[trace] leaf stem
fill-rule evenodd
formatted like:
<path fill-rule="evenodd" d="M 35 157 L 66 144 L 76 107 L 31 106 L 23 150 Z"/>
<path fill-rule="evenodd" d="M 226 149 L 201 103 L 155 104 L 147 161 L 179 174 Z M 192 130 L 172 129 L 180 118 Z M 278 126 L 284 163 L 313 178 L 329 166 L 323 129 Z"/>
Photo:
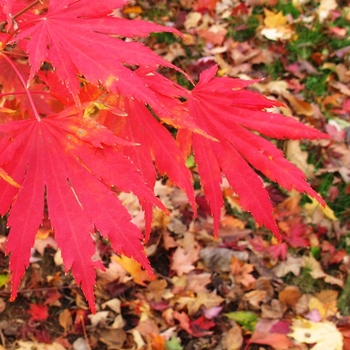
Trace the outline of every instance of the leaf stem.
<path fill-rule="evenodd" d="M 15 19 L 21 15 L 26 12 L 33 7 L 39 3 L 43 3 L 42 2 L 41 0 L 36 0 L 34 1 L 26 7 L 25 8 L 21 10 L 12 17 L 14 19 Z"/>
<path fill-rule="evenodd" d="M 23 77 L 19 71 L 10 58 L 6 55 L 0 52 L 0 54 L 10 65 L 17 75 L 21 82 L 24 87 L 25 91 L 27 95 L 35 117 L 38 121 L 41 121 L 41 119 L 33 101 L 32 96 L 27 87 L 26 83 L 23 78 Z"/>
<path fill-rule="evenodd" d="M 21 95 L 26 94 L 26 91 L 20 91 L 18 92 L 1 93 L 0 96 L 1 97 L 2 97 L 14 95 Z M 34 94 L 50 94 L 50 92 L 48 91 L 33 91 L 31 92 L 32 96 Z"/>

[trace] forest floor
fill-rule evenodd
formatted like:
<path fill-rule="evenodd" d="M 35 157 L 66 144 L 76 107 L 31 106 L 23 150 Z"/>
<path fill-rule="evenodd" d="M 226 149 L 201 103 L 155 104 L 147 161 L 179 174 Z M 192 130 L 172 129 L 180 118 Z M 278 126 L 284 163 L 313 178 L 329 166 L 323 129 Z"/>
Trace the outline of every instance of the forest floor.
<path fill-rule="evenodd" d="M 309 182 L 327 201 L 325 209 L 305 195 L 285 191 L 264 179 L 275 207 L 274 214 L 283 238 L 281 244 L 267 231 L 256 224 L 250 215 L 241 210 L 236 196 L 224 182 L 221 188 L 226 202 L 218 237 L 214 239 L 211 215 L 201 191 L 197 189 L 198 218 L 194 220 L 185 195 L 165 179 L 157 181 L 156 192 L 170 211 L 169 217 L 158 211 L 154 212 L 153 232 L 145 247 L 156 276 L 153 280 L 133 260 L 115 255 L 105 240 L 96 241 L 107 270 L 98 274 L 96 293 L 97 314 L 91 314 L 81 291 L 70 275 L 64 273 L 62 262 L 50 229 L 43 227 L 38 233 L 30 264 L 16 301 L 9 301 L 8 259 L 5 255 L 6 229 L 4 222 L 0 237 L 0 349 L 56 350 L 123 349 L 171 350 L 310 349 L 323 350 L 350 349 L 350 61 L 350 7 L 346 7 L 347 1 L 323 0 L 305 1 L 249 0 L 245 1 L 231 0 L 136 0 L 124 8 L 123 15 L 129 18 L 140 18 L 176 27 L 184 34 L 184 38 L 178 38 L 169 33 L 153 34 L 146 43 L 156 52 L 184 70 L 196 81 L 201 71 L 214 64 L 219 64 L 219 74 L 244 79 L 258 79 L 251 88 L 284 103 L 282 112 L 329 134 L 332 140 L 316 141 L 285 141 L 276 143 L 285 153 L 287 158 L 305 172 Z M 134 197 L 121 194 L 121 198 L 134 217 L 134 222 L 142 226 L 142 214 Z M 181 75 L 165 69 L 164 74 L 181 84 L 185 84 Z M 196 177 L 196 168 L 190 158 L 188 165 Z"/>

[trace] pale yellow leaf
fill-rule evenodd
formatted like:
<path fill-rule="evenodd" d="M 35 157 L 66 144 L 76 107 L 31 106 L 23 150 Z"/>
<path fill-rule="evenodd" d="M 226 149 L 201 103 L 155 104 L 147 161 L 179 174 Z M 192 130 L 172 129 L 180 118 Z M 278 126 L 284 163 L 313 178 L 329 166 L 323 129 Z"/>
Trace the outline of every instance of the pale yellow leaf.
<path fill-rule="evenodd" d="M 337 221 L 337 217 L 335 215 L 333 210 L 327 205 L 324 207 L 315 199 L 309 196 L 308 196 L 311 201 L 311 203 L 308 203 L 304 205 L 304 208 L 308 211 L 312 213 L 313 212 L 316 210 L 321 210 L 322 214 L 329 219 L 333 221 Z"/>
<path fill-rule="evenodd" d="M 339 330 L 336 327 L 334 323 L 327 321 L 320 322 L 316 323 L 305 319 L 294 319 L 291 327 L 292 331 L 288 336 L 301 343 L 312 344 L 316 344 L 311 348 L 314 350 L 343 350 L 343 337 Z"/>

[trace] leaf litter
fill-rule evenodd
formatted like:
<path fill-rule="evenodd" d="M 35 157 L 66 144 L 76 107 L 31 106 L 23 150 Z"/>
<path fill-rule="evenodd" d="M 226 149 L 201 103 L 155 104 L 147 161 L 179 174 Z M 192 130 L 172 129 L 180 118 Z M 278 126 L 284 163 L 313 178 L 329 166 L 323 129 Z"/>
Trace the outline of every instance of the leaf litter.
<path fill-rule="evenodd" d="M 315 46 L 310 53 L 298 41 L 299 22 L 312 31 L 318 20 L 326 28 L 332 28 L 331 38 L 338 41 L 343 37 L 339 28 L 349 31 L 350 9 L 337 10 L 334 1 L 316 1 L 316 7 L 296 1 L 292 7 L 275 7 L 277 2 L 217 2 L 195 1 L 193 8 L 182 1 L 179 8 L 174 7 L 160 19 L 168 22 L 177 14 L 182 14 L 186 40 L 183 46 L 171 46 L 171 52 L 160 42 L 153 42 L 155 50 L 163 51 L 169 61 L 188 64 L 190 73 L 195 80 L 207 62 L 218 63 L 219 73 L 239 77 L 266 79 L 252 87 L 285 103 L 286 107 L 277 107 L 287 114 L 294 115 L 320 129 L 324 126 L 333 140 L 310 143 L 288 144 L 291 159 L 304 169 L 312 183 L 320 188 L 328 206 L 322 208 L 309 199 L 271 186 L 269 196 L 277 205 L 273 214 L 284 241 L 280 244 L 264 229 L 252 221 L 250 216 L 239 210 L 236 194 L 227 192 L 222 184 L 226 205 L 217 215 L 238 220 L 228 220 L 218 228 L 218 238 L 212 237 L 212 220 L 207 206 L 198 199 L 204 194 L 197 190 L 198 218 L 192 222 L 191 210 L 178 190 L 165 180 L 157 182 L 158 195 L 170 210 L 169 217 L 159 211 L 154 217 L 152 234 L 145 248 L 156 275 L 152 281 L 137 262 L 129 258 L 116 256 L 103 238 L 96 236 L 99 258 L 104 262 L 106 272 L 97 272 L 96 315 L 91 315 L 84 298 L 71 277 L 65 274 L 62 265 L 53 263 L 57 248 L 50 233 L 39 232 L 36 237 L 36 246 L 17 301 L 9 303 L 9 285 L 5 268 L 1 272 L 3 282 L 0 291 L 0 331 L 2 347 L 8 349 L 197 349 L 254 349 L 255 344 L 263 348 L 290 349 L 300 347 L 318 349 L 350 349 L 350 313 L 338 303 L 340 296 L 350 302 L 350 289 L 347 276 L 350 270 L 349 253 L 349 153 L 347 138 L 349 123 L 349 79 L 338 71 L 349 70 L 346 47 L 338 47 L 334 53 L 320 52 Z M 327 79 L 326 90 L 313 98 L 302 93 L 305 85 L 312 87 L 309 79 L 332 67 Z M 134 197 L 121 197 L 131 213 L 135 213 L 135 220 L 140 207 Z M 1 266 L 5 265 L 4 228 L 0 241 Z M 147 5 L 140 1 L 140 11 L 124 13 L 147 16 Z M 250 38 L 248 30 L 251 17 L 259 22 Z M 185 56 L 187 47 L 207 59 Z M 271 79 L 278 69 L 284 73 L 283 79 Z M 290 47 L 286 62 L 283 56 L 286 43 Z M 238 41 L 237 33 L 247 35 L 246 40 Z M 300 56 L 292 56 L 297 42 Z M 240 23 L 237 14 L 247 18 L 245 23 Z M 280 67 L 272 67 L 278 60 Z"/>

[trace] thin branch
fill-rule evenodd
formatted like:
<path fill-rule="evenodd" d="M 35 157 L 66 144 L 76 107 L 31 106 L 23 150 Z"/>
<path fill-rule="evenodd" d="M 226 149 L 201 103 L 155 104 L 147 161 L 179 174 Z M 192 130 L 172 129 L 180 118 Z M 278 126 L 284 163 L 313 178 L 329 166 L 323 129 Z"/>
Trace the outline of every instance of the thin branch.
<path fill-rule="evenodd" d="M 41 3 L 41 1 L 40 0 L 36 0 L 30 4 L 26 7 L 14 15 L 12 18 L 15 19 L 21 15 L 26 12 L 33 7 L 39 3 Z"/>
<path fill-rule="evenodd" d="M 27 94 L 26 91 L 20 91 L 18 92 L 1 93 L 0 96 L 1 97 L 2 97 L 14 95 L 20 95 Z M 37 94 L 50 94 L 50 92 L 48 91 L 32 91 L 31 93 L 32 95 Z"/>
<path fill-rule="evenodd" d="M 26 83 L 23 78 L 21 74 L 10 58 L 9 58 L 4 54 L 0 52 L 0 54 L 10 65 L 17 75 L 21 82 L 25 90 L 29 100 L 31 106 L 34 113 L 35 118 L 39 121 L 41 121 L 41 119 L 33 101 L 32 96 L 27 87 Z"/>

